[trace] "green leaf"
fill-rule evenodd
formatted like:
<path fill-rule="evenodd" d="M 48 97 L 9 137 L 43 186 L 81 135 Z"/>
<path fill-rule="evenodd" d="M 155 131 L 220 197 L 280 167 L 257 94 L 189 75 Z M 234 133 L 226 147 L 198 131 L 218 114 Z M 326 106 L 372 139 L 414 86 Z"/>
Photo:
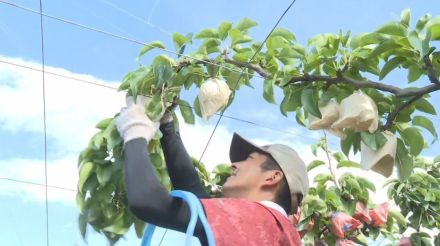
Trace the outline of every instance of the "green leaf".
<path fill-rule="evenodd" d="M 390 72 L 400 65 L 404 60 L 405 62 L 405 58 L 401 57 L 393 57 L 393 58 L 386 62 L 381 71 L 380 70 L 379 79 L 381 80 Z"/>
<path fill-rule="evenodd" d="M 135 218 L 134 221 L 134 225 L 137 237 L 140 238 L 142 238 L 146 224 L 145 222 L 139 219 Z"/>
<path fill-rule="evenodd" d="M 423 70 L 420 69 L 418 65 L 414 64 L 415 65 L 410 66 L 408 70 L 408 73 L 407 78 L 409 83 L 413 82 L 419 79 L 422 74 L 423 74 Z"/>
<path fill-rule="evenodd" d="M 301 104 L 301 96 L 300 96 L 302 91 L 301 88 L 291 87 L 286 87 L 284 90 L 284 95 L 285 95 L 280 105 L 280 109 L 281 113 L 285 116 L 287 116 L 287 112 L 291 112 L 296 111 L 296 110 Z"/>
<path fill-rule="evenodd" d="M 436 24 L 431 27 L 431 35 L 432 35 L 431 39 L 434 40 L 439 41 L 440 39 L 440 24 Z"/>
<path fill-rule="evenodd" d="M 245 31 L 250 28 L 256 26 L 257 26 L 257 22 L 254 21 L 248 18 L 242 18 L 235 26 L 235 28 L 241 31 Z"/>
<path fill-rule="evenodd" d="M 266 47 L 270 50 L 281 48 L 285 48 L 289 47 L 289 42 L 284 37 L 280 36 L 272 36 L 268 38 L 266 42 Z"/>
<path fill-rule="evenodd" d="M 140 52 L 137 58 L 138 60 L 146 53 L 151 50 L 155 48 L 159 48 L 164 49 L 166 48 L 164 44 L 160 41 L 154 41 L 144 46 Z"/>
<path fill-rule="evenodd" d="M 189 42 L 188 38 L 176 32 L 174 33 L 173 34 L 173 41 L 175 49 L 179 52 L 184 45 Z"/>
<path fill-rule="evenodd" d="M 325 173 L 321 173 L 317 175 L 314 178 L 314 182 L 323 185 L 328 181 L 333 181 L 334 179 L 332 175 L 330 174 Z"/>
<path fill-rule="evenodd" d="M 225 40 L 227 38 L 229 30 L 231 29 L 232 25 L 232 23 L 230 22 L 221 22 L 221 23 L 218 29 L 218 35 L 221 40 Z"/>
<path fill-rule="evenodd" d="M 423 112 L 430 114 L 435 115 L 437 114 L 436 111 L 434 107 L 430 102 L 423 98 L 422 98 L 418 100 L 414 103 L 416 109 L 422 112 Z"/>
<path fill-rule="evenodd" d="M 431 14 L 425 14 L 424 16 L 419 19 L 416 25 L 416 30 L 419 32 L 421 32 L 424 28 L 426 24 L 431 18 Z"/>
<path fill-rule="evenodd" d="M 340 152 L 336 152 L 332 154 L 333 158 L 337 161 L 339 162 L 345 160 L 347 160 L 347 156 L 344 153 Z"/>
<path fill-rule="evenodd" d="M 237 29 L 232 29 L 229 31 L 229 35 L 231 38 L 232 42 L 232 46 L 237 44 L 244 43 L 252 41 L 252 39 L 251 37 L 244 34 L 239 30 Z"/>
<path fill-rule="evenodd" d="M 363 188 L 369 189 L 370 190 L 374 192 L 376 191 L 376 188 L 374 184 L 365 178 L 361 177 L 356 177 L 358 182 L 361 186 Z"/>
<path fill-rule="evenodd" d="M 422 54 L 422 41 L 420 37 L 418 32 L 416 31 L 411 31 L 408 36 L 408 39 L 411 45 L 421 54 Z"/>
<path fill-rule="evenodd" d="M 103 120 L 102 120 L 98 123 L 97 124 L 95 127 L 101 130 L 103 130 L 112 122 L 113 118 L 107 118 Z"/>
<path fill-rule="evenodd" d="M 406 9 L 404 9 L 401 13 L 401 19 L 400 23 L 404 26 L 408 28 L 410 23 L 411 17 L 410 9 L 408 8 Z"/>
<path fill-rule="evenodd" d="M 189 124 L 195 124 L 195 117 L 191 107 L 189 103 L 183 100 L 179 99 L 178 103 L 179 105 L 180 111 L 185 122 Z"/>
<path fill-rule="evenodd" d="M 156 120 L 160 120 L 161 116 L 162 118 L 162 113 L 163 113 L 165 109 L 162 101 L 161 100 L 161 96 L 159 95 L 154 95 L 148 105 L 147 104 L 146 112 L 149 118 L 154 121 Z"/>
<path fill-rule="evenodd" d="M 276 27 L 272 33 L 271 33 L 270 37 L 280 36 L 289 41 L 294 41 L 296 39 L 294 35 L 288 29 L 277 27 L 277 29 Z"/>
<path fill-rule="evenodd" d="M 200 117 L 202 117 L 201 109 L 200 108 L 200 104 L 198 96 L 196 96 L 196 97 L 193 104 L 194 110 L 194 111 L 196 114 L 197 115 Z"/>
<path fill-rule="evenodd" d="M 107 166 L 98 166 L 96 170 L 96 174 L 97 176 L 98 182 L 101 186 L 105 186 L 110 180 L 113 172 L 111 168 Z"/>
<path fill-rule="evenodd" d="M 423 116 L 415 116 L 412 121 L 413 125 L 421 126 L 422 127 L 429 131 L 433 136 L 435 141 L 438 137 L 436 130 L 432 121 L 427 118 Z"/>
<path fill-rule="evenodd" d="M 314 90 L 316 89 L 304 89 L 301 94 L 301 102 L 304 107 L 305 111 L 306 111 L 315 116 L 319 118 L 322 118 L 321 113 L 318 106 L 318 96 L 317 94 L 318 92 Z"/>
<path fill-rule="evenodd" d="M 375 151 L 377 151 L 385 144 L 387 140 L 385 136 L 384 137 L 382 132 L 371 133 L 367 132 L 361 132 L 361 136 L 362 142 L 370 148 Z"/>
<path fill-rule="evenodd" d="M 408 127 L 403 132 L 402 130 L 401 135 L 406 144 L 410 147 L 410 154 L 414 156 L 418 156 L 424 147 L 424 139 L 419 130 L 415 127 Z"/>
<path fill-rule="evenodd" d="M 307 171 L 310 171 L 315 168 L 324 164 L 325 164 L 325 162 L 321 160 L 315 160 L 311 162 L 307 167 Z"/>
<path fill-rule="evenodd" d="M 406 35 L 407 30 L 405 26 L 398 22 L 389 22 L 382 26 L 374 32 L 378 33 L 405 37 Z"/>
<path fill-rule="evenodd" d="M 360 145 L 361 137 L 359 132 L 356 132 L 351 129 L 346 128 L 344 131 L 345 138 L 342 138 L 340 143 L 342 152 L 347 156 L 348 156 L 351 148 L 353 147 L 353 151 L 355 155 L 359 149 L 360 151 Z"/>
<path fill-rule="evenodd" d="M 205 29 L 198 33 L 194 38 L 196 39 L 213 38 L 219 38 L 219 34 L 217 30 L 218 29 L 211 28 L 207 28 L 209 29 Z"/>
<path fill-rule="evenodd" d="M 263 91 L 263 96 L 264 98 L 267 102 L 275 104 L 274 91 L 273 84 L 276 80 L 277 76 L 275 75 L 273 79 L 268 79 L 264 80 Z"/>
<path fill-rule="evenodd" d="M 412 171 L 413 167 L 413 160 L 409 154 L 409 153 L 403 141 L 399 138 L 397 139 L 396 160 L 398 175 L 400 180 L 406 180 L 410 175 Z"/>
<path fill-rule="evenodd" d="M 94 169 L 94 164 L 91 162 L 86 162 L 80 167 L 78 184 L 78 188 L 79 192 L 83 192 L 83 187 L 85 183 Z"/>
<path fill-rule="evenodd" d="M 86 239 L 87 226 L 88 216 L 88 212 L 84 213 L 81 213 L 78 218 L 78 224 L 80 233 L 83 239 Z"/>
<path fill-rule="evenodd" d="M 313 195 L 308 195 L 306 196 L 305 196 L 302 202 L 303 206 L 306 207 L 306 205 L 308 209 L 307 209 L 310 214 L 306 214 L 306 216 L 316 212 L 317 213 L 323 214 L 327 212 L 327 207 L 324 201 L 317 196 Z"/>
<path fill-rule="evenodd" d="M 153 71 L 154 75 L 157 80 L 157 86 L 161 87 L 161 86 L 165 83 L 171 78 L 173 74 L 173 70 L 171 64 L 169 63 L 165 64 L 153 64 Z"/>
<path fill-rule="evenodd" d="M 361 165 L 358 163 L 353 161 L 347 160 L 343 160 L 338 163 L 337 168 L 347 167 L 354 168 L 361 168 Z"/>
<path fill-rule="evenodd" d="M 374 58 L 378 56 L 387 51 L 401 47 L 401 46 L 391 39 L 387 40 L 386 40 L 377 45 L 375 49 L 369 54 L 369 59 Z"/>

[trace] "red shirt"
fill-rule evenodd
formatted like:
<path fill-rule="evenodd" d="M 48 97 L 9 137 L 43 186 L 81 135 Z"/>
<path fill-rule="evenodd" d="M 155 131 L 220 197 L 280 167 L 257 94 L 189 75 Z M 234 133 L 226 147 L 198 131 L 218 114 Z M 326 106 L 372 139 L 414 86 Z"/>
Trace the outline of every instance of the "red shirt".
<path fill-rule="evenodd" d="M 217 199 L 200 199 L 203 205 L 210 225 L 215 238 L 216 246 L 231 246 L 235 245 L 264 246 L 266 245 L 271 246 L 294 246 L 301 245 L 300 237 L 294 226 L 283 214 L 276 210 L 265 206 L 257 202 L 243 199 L 223 198 Z"/>

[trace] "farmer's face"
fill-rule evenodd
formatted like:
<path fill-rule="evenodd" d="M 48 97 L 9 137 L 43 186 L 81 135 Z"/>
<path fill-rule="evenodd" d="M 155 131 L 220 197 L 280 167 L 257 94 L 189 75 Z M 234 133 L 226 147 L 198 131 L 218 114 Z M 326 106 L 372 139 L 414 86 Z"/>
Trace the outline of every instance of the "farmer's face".
<path fill-rule="evenodd" d="M 239 197 L 244 194 L 248 193 L 263 186 L 265 178 L 265 174 L 261 168 L 261 164 L 267 160 L 267 156 L 258 152 L 254 152 L 249 155 L 245 160 L 238 162 L 232 163 L 232 174 L 227 180 L 223 186 L 223 195 L 226 197 Z"/>

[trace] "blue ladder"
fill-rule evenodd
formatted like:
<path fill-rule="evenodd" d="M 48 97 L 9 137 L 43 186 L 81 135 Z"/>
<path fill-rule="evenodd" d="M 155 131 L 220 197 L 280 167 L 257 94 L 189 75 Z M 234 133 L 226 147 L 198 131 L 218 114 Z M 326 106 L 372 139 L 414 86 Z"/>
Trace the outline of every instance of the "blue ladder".
<path fill-rule="evenodd" d="M 211 229 L 205 216 L 204 211 L 199 199 L 192 193 L 190 192 L 178 190 L 173 190 L 170 194 L 171 196 L 180 198 L 185 201 L 188 205 L 190 210 L 191 215 L 189 223 L 186 231 L 186 235 L 185 246 L 191 246 L 192 241 L 196 224 L 198 219 L 200 219 L 205 231 L 207 238 L 209 246 L 215 246 L 215 242 L 212 230 Z M 145 229 L 143 238 L 140 246 L 150 246 L 153 234 L 155 230 L 156 226 L 149 223 L 146 229 Z"/>

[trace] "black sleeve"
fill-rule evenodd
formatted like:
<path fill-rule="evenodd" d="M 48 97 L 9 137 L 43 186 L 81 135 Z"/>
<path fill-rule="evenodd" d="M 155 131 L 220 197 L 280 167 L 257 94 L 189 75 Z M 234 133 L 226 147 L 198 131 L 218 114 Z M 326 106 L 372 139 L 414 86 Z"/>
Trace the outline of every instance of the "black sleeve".
<path fill-rule="evenodd" d="M 142 138 L 137 138 L 126 143 L 124 155 L 125 163 L 125 180 L 127 192 L 128 205 L 133 213 L 139 218 L 147 222 L 158 226 L 175 230 L 185 232 L 189 222 L 190 216 L 190 212 L 186 203 L 179 198 L 175 198 L 170 195 L 166 189 L 160 182 L 150 160 L 148 152 L 148 145 L 146 140 Z M 206 236 L 202 225 L 199 219 L 195 229 L 195 236 L 197 236 L 203 245 L 206 245 Z"/>
<path fill-rule="evenodd" d="M 178 132 L 175 131 L 173 121 L 165 124 L 161 125 L 160 129 L 163 135 L 161 139 L 161 143 L 169 175 L 174 188 L 175 189 L 188 191 L 193 193 L 200 198 L 210 198 L 210 196 L 203 187 L 200 179 L 185 148 Z"/>

